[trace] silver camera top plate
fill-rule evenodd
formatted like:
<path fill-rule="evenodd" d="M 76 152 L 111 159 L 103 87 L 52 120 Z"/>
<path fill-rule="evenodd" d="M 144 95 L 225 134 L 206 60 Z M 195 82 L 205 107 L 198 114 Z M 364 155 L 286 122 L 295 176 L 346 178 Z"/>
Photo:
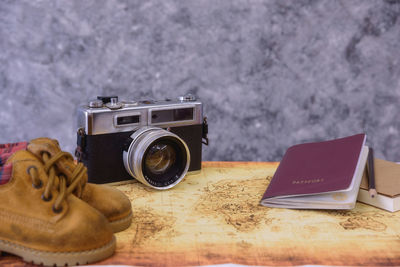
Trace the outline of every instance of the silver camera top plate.
<path fill-rule="evenodd" d="M 84 129 L 87 135 L 94 135 L 121 132 L 134 131 L 144 126 L 154 126 L 163 128 L 201 124 L 203 124 L 202 103 L 192 98 L 189 100 L 179 100 L 175 101 L 167 100 L 160 101 L 118 102 L 121 107 L 116 109 L 112 109 L 104 105 L 92 107 L 89 104 L 79 107 L 77 113 L 77 126 Z"/>

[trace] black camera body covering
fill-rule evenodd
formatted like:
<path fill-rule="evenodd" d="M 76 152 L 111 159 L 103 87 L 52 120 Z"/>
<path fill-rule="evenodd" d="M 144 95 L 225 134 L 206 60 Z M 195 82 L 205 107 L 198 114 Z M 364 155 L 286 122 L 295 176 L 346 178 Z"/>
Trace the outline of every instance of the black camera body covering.
<path fill-rule="evenodd" d="M 202 154 L 202 143 L 208 144 L 207 134 L 208 128 L 206 119 L 202 113 L 202 103 L 189 94 L 174 101 L 169 99 L 161 101 L 118 102 L 117 96 L 107 97 L 100 97 L 84 106 L 78 107 L 78 126 L 76 155 L 79 161 L 83 162 L 87 167 L 89 183 L 114 183 L 129 180 L 136 179 L 149 186 L 158 189 L 168 189 L 177 184 L 184 176 L 201 170 Z"/>

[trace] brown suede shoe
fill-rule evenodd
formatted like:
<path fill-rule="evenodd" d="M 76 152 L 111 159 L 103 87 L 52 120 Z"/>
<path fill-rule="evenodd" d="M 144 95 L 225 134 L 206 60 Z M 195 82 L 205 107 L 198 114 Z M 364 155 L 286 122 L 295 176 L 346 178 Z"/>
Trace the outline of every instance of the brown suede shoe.
<path fill-rule="evenodd" d="M 132 213 L 130 200 L 123 193 L 118 190 L 106 185 L 102 185 L 87 183 L 87 174 L 86 167 L 81 163 L 75 164 L 73 157 L 69 153 L 61 151 L 57 140 L 46 138 L 38 138 L 30 141 L 26 149 L 36 155 L 46 166 L 53 163 L 57 166 L 57 173 L 66 177 L 68 189 L 74 194 L 105 215 L 109 222 L 114 232 L 122 231 L 130 226 L 132 219 Z"/>
<path fill-rule="evenodd" d="M 67 191 L 65 178 L 56 178 L 52 168 L 45 169 L 42 163 L 32 154 L 24 149 L 16 152 L 7 160 L 6 164 L 12 164 L 12 171 L 11 178 L 6 184 L 0 185 L 0 250 L 20 256 L 26 261 L 49 266 L 57 265 L 58 266 L 84 264 L 104 259 L 112 255 L 115 249 L 115 238 L 106 218 L 99 212 Z"/>

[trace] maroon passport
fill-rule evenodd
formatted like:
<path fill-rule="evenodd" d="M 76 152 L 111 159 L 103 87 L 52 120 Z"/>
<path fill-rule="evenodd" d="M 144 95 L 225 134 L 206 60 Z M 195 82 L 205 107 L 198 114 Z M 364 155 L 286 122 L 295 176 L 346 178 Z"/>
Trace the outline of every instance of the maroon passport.
<path fill-rule="evenodd" d="M 269 185 L 262 198 L 261 203 L 270 198 L 282 198 L 290 196 L 297 196 L 321 194 L 328 192 L 339 192 L 342 190 L 350 190 L 349 188 L 354 185 L 353 179 L 355 178 L 356 171 L 359 165 L 364 164 L 365 167 L 365 162 L 359 164 L 361 153 L 364 146 L 366 137 L 364 133 L 328 141 L 312 143 L 299 144 L 291 147 L 287 150 L 278 167 Z M 321 202 L 321 199 L 317 200 Z"/>

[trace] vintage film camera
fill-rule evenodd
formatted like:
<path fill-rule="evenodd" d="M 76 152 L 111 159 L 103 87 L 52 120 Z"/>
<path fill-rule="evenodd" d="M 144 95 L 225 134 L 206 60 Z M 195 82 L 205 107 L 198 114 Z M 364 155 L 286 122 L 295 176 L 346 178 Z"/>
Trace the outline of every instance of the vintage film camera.
<path fill-rule="evenodd" d="M 136 102 L 134 101 L 118 102 L 118 96 L 99 97 L 85 105 L 78 108 L 78 125 L 76 157 L 86 165 L 88 173 L 88 180 L 92 183 L 115 183 L 135 178 L 144 184 L 157 189 L 168 189 L 180 182 L 187 173 L 192 173 L 201 170 L 202 143 L 208 145 L 208 127 L 206 118 L 202 113 L 202 103 L 192 95 L 187 95 L 178 98 L 176 101 L 168 99 L 161 101 L 153 101 L 149 100 Z"/>

